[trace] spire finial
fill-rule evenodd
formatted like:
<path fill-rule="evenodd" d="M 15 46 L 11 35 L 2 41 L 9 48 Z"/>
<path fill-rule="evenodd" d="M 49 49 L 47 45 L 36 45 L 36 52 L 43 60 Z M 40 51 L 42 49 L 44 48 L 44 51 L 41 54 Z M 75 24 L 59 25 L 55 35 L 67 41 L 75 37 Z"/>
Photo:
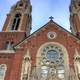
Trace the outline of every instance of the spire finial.
<path fill-rule="evenodd" d="M 49 17 L 50 21 L 53 21 L 54 17 L 52 16 Z"/>

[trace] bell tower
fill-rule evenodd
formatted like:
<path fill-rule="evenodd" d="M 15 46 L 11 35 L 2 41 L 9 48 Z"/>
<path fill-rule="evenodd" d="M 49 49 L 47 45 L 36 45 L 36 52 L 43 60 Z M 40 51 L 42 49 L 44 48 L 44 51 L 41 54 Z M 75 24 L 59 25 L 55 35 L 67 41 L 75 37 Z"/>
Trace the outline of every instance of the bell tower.
<path fill-rule="evenodd" d="M 14 31 L 18 32 L 22 31 L 20 32 L 26 32 L 27 35 L 29 35 L 31 30 L 32 18 L 31 11 L 32 13 L 32 7 L 30 1 L 31 0 L 21 0 L 19 1 L 14 5 L 12 7 L 9 14 L 8 14 L 4 25 L 2 31 L 7 32 L 14 32 Z"/>
<path fill-rule="evenodd" d="M 80 38 L 80 0 L 71 0 L 70 9 L 70 28 L 73 34 L 79 38 Z"/>

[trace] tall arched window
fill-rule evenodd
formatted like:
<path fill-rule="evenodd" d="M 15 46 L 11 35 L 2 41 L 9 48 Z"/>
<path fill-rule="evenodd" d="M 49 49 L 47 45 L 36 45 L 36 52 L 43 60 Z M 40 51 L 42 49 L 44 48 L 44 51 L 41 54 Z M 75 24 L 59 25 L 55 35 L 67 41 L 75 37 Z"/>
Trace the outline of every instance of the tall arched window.
<path fill-rule="evenodd" d="M 21 78 L 21 80 L 28 80 L 29 79 L 30 67 L 31 69 L 30 57 L 28 54 L 28 52 L 24 57 L 24 59 L 22 65 Z"/>
<path fill-rule="evenodd" d="M 66 58 L 68 58 L 66 49 L 61 45 L 57 43 L 51 42 L 49 43 L 47 43 L 41 46 L 38 51 L 37 58 L 36 63 L 37 61 L 36 67 L 40 67 L 38 68 L 39 70 L 38 69 L 39 72 L 38 79 L 43 80 L 67 80 L 68 78 L 69 67 L 68 63 L 68 59 Z"/>
<path fill-rule="evenodd" d="M 63 80 L 66 78 L 64 77 L 65 75 L 64 71 L 65 73 L 64 69 L 64 65 L 63 61 L 64 62 L 63 57 L 63 53 L 61 49 L 61 48 L 55 45 L 49 45 L 45 47 L 44 47 L 42 52 L 41 55 L 41 62 L 44 62 L 42 63 L 41 64 L 41 78 L 43 78 L 40 80 L 44 80 L 43 79 L 46 80 L 47 78 L 51 78 L 49 79 L 52 80 L 56 78 L 56 79 L 60 78 L 59 79 Z"/>
<path fill-rule="evenodd" d="M 7 70 L 7 66 L 5 64 L 1 64 L 0 67 L 0 80 L 4 80 L 6 71 Z"/>
<path fill-rule="evenodd" d="M 12 24 L 11 30 L 18 30 L 20 23 L 21 18 L 21 14 L 19 13 L 17 13 L 14 18 Z"/>

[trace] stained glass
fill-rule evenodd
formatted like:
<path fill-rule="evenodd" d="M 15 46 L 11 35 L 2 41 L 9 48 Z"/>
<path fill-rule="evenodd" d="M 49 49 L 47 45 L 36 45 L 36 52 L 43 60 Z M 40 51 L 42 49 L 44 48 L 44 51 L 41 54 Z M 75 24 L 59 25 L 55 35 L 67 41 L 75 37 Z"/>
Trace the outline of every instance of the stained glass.
<path fill-rule="evenodd" d="M 55 50 L 49 50 L 47 53 L 47 58 L 52 61 L 54 61 L 58 60 L 59 56 L 57 51 Z"/>

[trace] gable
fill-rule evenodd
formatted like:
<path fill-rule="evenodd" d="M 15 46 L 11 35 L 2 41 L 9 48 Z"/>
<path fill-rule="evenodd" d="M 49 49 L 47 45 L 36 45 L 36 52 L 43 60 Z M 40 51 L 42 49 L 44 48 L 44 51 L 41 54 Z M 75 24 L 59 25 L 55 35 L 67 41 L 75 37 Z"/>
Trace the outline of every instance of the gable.
<path fill-rule="evenodd" d="M 21 42 L 14 47 L 16 50 L 19 50 L 23 52 L 24 53 L 26 53 L 26 50 L 29 50 L 32 60 L 32 61 L 36 61 L 35 58 L 36 60 L 36 56 L 40 47 L 45 44 L 50 43 L 54 43 L 62 45 L 66 50 L 67 51 L 69 60 L 72 65 L 73 63 L 73 58 L 75 53 L 75 49 L 76 49 L 80 52 L 79 46 L 80 48 L 80 43 L 79 39 L 78 39 L 69 32 L 67 31 L 63 28 L 56 24 L 55 22 L 51 21 L 49 22 L 41 28 L 32 34 Z M 50 33 L 50 32 L 54 34 L 56 36 L 54 37 L 53 35 L 53 38 L 49 38 L 48 34 Z"/>
<path fill-rule="evenodd" d="M 53 33 L 55 33 L 58 38 L 58 39 L 54 38 L 57 40 L 61 40 L 59 38 L 64 39 L 60 41 L 63 41 L 66 37 L 67 36 L 68 36 L 72 38 L 71 40 L 74 41 L 78 41 L 79 43 L 79 39 L 71 33 L 69 32 L 65 29 L 56 23 L 52 20 L 50 21 L 46 24 L 33 33 L 29 36 L 27 37 L 15 46 L 15 48 L 19 47 L 19 46 L 23 45 L 23 43 L 27 42 L 33 38 L 33 37 L 37 37 L 38 38 L 40 36 L 42 36 L 39 41 L 42 40 L 43 40 L 43 38 L 47 39 L 46 38 L 48 39 L 48 37 L 49 39 L 48 34 L 52 32 Z M 44 34 L 44 35 L 43 36 L 43 34 Z"/>

